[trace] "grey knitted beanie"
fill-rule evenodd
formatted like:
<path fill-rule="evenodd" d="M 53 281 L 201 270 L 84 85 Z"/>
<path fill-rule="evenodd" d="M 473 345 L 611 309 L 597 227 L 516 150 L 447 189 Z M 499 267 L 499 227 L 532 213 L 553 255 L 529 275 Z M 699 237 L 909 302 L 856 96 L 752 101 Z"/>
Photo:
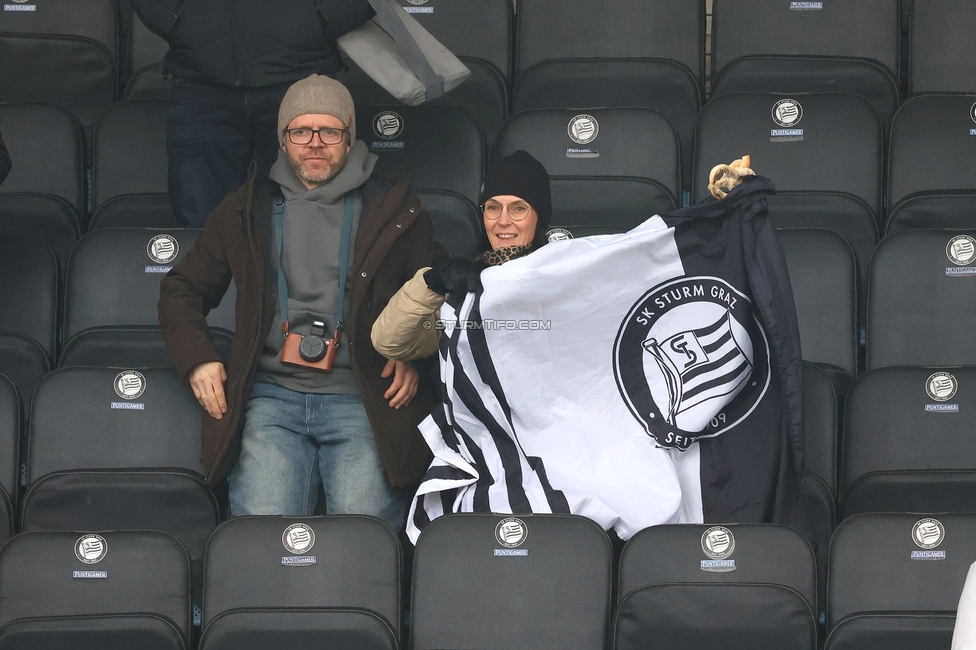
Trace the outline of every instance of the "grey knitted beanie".
<path fill-rule="evenodd" d="M 355 106 L 350 93 L 342 83 L 327 76 L 314 74 L 293 84 L 287 91 L 280 106 L 278 121 L 278 134 L 280 143 L 284 144 L 283 132 L 294 119 L 302 115 L 311 114 L 321 114 L 333 116 L 342 121 L 349 130 L 349 144 L 353 144 L 356 140 L 355 123 Z"/>

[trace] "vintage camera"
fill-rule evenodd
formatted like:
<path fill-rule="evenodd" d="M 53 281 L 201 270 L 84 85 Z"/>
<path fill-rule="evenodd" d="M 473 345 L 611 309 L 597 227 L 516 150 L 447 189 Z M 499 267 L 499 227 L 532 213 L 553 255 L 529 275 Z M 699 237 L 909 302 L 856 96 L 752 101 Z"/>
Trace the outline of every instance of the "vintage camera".
<path fill-rule="evenodd" d="M 286 321 L 282 325 L 282 329 L 285 336 L 285 341 L 280 361 L 284 364 L 306 367 L 322 371 L 327 371 L 331 370 L 342 333 L 337 328 L 332 338 L 326 339 L 325 322 L 316 320 L 312 324 L 309 335 L 303 337 L 301 334 L 288 332 Z"/>

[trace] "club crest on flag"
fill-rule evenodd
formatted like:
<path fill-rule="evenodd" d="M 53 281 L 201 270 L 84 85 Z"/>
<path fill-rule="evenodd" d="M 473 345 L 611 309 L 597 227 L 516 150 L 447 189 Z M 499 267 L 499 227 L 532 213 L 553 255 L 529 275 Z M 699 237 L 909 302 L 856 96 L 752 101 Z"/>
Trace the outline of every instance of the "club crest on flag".
<path fill-rule="evenodd" d="M 633 415 L 660 446 L 686 449 L 699 438 L 716 436 L 733 427 L 751 413 L 766 391 L 769 381 L 769 351 L 765 333 L 755 317 L 749 298 L 718 277 L 686 277 L 665 283 L 648 291 L 632 308 L 619 330 L 614 347 L 614 367 L 618 388 Z"/>

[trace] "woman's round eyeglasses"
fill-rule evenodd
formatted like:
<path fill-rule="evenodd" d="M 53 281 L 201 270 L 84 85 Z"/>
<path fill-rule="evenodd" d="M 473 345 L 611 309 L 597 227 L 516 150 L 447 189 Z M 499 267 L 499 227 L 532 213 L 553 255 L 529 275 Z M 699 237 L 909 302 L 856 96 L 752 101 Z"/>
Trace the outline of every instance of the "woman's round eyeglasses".
<path fill-rule="evenodd" d="M 519 202 L 515 202 L 507 205 L 507 212 L 510 220 L 517 222 L 524 220 L 533 209 L 525 203 Z M 496 220 L 500 218 L 506 207 L 499 203 L 495 202 L 487 202 L 482 207 L 484 217 L 489 220 Z"/>

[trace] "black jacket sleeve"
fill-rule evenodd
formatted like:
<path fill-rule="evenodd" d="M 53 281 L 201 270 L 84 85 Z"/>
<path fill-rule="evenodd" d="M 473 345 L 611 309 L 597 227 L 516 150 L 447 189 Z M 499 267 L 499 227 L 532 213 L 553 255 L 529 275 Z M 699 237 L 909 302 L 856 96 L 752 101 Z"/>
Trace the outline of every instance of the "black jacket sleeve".
<path fill-rule="evenodd" d="M 371 19 L 375 14 L 368 0 L 318 0 L 318 12 L 324 19 L 326 24 L 325 37 L 329 42 L 333 42 L 340 37 L 361 26 Z"/>
<path fill-rule="evenodd" d="M 9 172 L 12 166 L 11 160 L 1 135 L 0 136 L 0 184 L 2 184 Z"/>
<path fill-rule="evenodd" d="M 167 40 L 179 14 L 180 7 L 184 0 L 131 0 L 132 8 L 146 27 L 155 34 Z"/>

